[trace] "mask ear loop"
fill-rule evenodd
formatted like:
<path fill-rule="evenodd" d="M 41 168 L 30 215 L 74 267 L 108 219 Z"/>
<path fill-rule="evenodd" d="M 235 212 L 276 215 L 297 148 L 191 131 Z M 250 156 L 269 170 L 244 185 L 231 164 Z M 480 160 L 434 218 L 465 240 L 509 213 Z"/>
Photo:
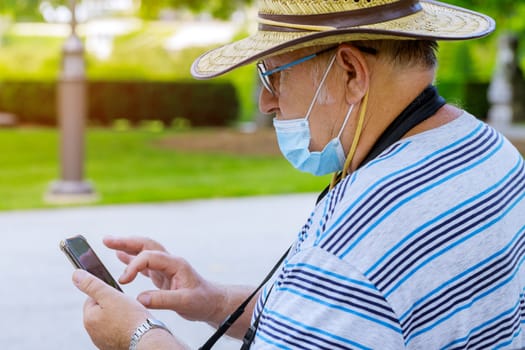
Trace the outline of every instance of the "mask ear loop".
<path fill-rule="evenodd" d="M 349 109 L 346 115 L 342 126 L 337 136 L 338 139 L 340 139 L 346 126 L 346 125 L 353 110 L 355 105 L 353 104 L 352 104 Z"/>
<path fill-rule="evenodd" d="M 364 122 L 364 118 L 366 113 L 368 101 L 368 90 L 363 98 L 360 112 L 358 122 L 351 146 L 347 157 L 342 171 L 340 174 L 335 173 L 333 177 L 330 186 L 331 190 L 338 182 L 346 177 L 350 173 L 349 169 L 352 161 L 356 152 L 358 143 L 360 139 L 363 127 Z M 349 115 L 353 109 L 353 104 L 350 108 Z"/>
<path fill-rule="evenodd" d="M 326 70 L 325 71 L 314 96 L 308 110 L 306 114 L 305 119 L 308 120 L 313 109 L 316 103 L 321 91 L 323 85 L 326 80 L 329 73 L 334 63 L 336 58 L 336 54 L 334 54 L 329 63 Z"/>

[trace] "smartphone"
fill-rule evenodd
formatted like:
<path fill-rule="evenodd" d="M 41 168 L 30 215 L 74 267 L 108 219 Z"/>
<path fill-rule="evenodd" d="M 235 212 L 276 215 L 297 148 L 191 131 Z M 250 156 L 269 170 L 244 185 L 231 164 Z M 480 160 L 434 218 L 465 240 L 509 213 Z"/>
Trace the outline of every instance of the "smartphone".
<path fill-rule="evenodd" d="M 121 288 L 98 257 L 85 238 L 81 235 L 77 235 L 73 237 L 65 239 L 60 242 L 60 248 L 70 260 L 74 267 L 82 269 L 87 271 L 94 275 L 119 291 L 123 292 Z"/>

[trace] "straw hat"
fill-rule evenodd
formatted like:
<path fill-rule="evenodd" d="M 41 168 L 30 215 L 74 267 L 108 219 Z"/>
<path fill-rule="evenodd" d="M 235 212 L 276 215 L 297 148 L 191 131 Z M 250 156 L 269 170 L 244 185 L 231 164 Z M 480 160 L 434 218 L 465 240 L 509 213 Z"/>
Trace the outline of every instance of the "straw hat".
<path fill-rule="evenodd" d="M 257 33 L 244 39 L 207 52 L 198 58 L 193 64 L 191 70 L 193 76 L 198 79 L 205 79 L 218 76 L 238 67 L 266 57 L 308 46 L 340 43 L 355 40 L 394 39 L 462 40 L 482 37 L 492 32 L 495 28 L 494 20 L 485 15 L 462 8 L 431 0 L 260 0 L 258 18 L 259 28 Z"/>

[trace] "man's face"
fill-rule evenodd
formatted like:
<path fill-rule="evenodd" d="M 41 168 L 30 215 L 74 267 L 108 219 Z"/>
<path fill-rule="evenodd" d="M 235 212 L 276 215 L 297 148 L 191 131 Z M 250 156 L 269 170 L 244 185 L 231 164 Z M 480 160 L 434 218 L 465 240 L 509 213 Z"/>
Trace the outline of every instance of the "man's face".
<path fill-rule="evenodd" d="M 304 118 L 326 71 L 329 65 L 330 59 L 338 51 L 335 49 L 313 59 L 278 72 L 271 75 L 271 82 L 276 92 L 273 96 L 268 90 L 262 89 L 259 101 L 259 107 L 262 113 L 275 114 L 276 118 L 282 120 Z M 310 145 L 310 151 L 321 151 L 330 140 L 336 136 L 342 124 L 348 105 L 344 101 L 342 89 L 338 88 L 341 72 L 338 66 L 334 64 L 328 73 L 327 79 L 321 87 L 320 95 L 314 105 L 309 120 L 312 139 Z M 268 70 L 287 64 L 316 51 L 312 47 L 268 58 L 264 62 Z"/>

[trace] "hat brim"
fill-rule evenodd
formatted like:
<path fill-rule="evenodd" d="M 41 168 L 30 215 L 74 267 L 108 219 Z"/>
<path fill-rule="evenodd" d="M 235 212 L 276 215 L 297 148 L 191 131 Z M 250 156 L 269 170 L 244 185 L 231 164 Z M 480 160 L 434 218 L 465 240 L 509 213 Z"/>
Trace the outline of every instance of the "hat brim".
<path fill-rule="evenodd" d="M 469 10 L 435 1 L 421 1 L 422 10 L 414 14 L 390 21 L 347 28 L 322 31 L 264 31 L 260 30 L 254 35 L 209 51 L 197 58 L 191 68 L 192 75 L 197 79 L 207 79 L 219 76 L 236 68 L 267 57 L 309 46 L 333 44 L 358 40 L 394 39 L 401 40 L 419 39 L 432 40 L 465 40 L 479 38 L 487 35 L 494 31 L 495 23 L 493 19 L 485 15 Z"/>

